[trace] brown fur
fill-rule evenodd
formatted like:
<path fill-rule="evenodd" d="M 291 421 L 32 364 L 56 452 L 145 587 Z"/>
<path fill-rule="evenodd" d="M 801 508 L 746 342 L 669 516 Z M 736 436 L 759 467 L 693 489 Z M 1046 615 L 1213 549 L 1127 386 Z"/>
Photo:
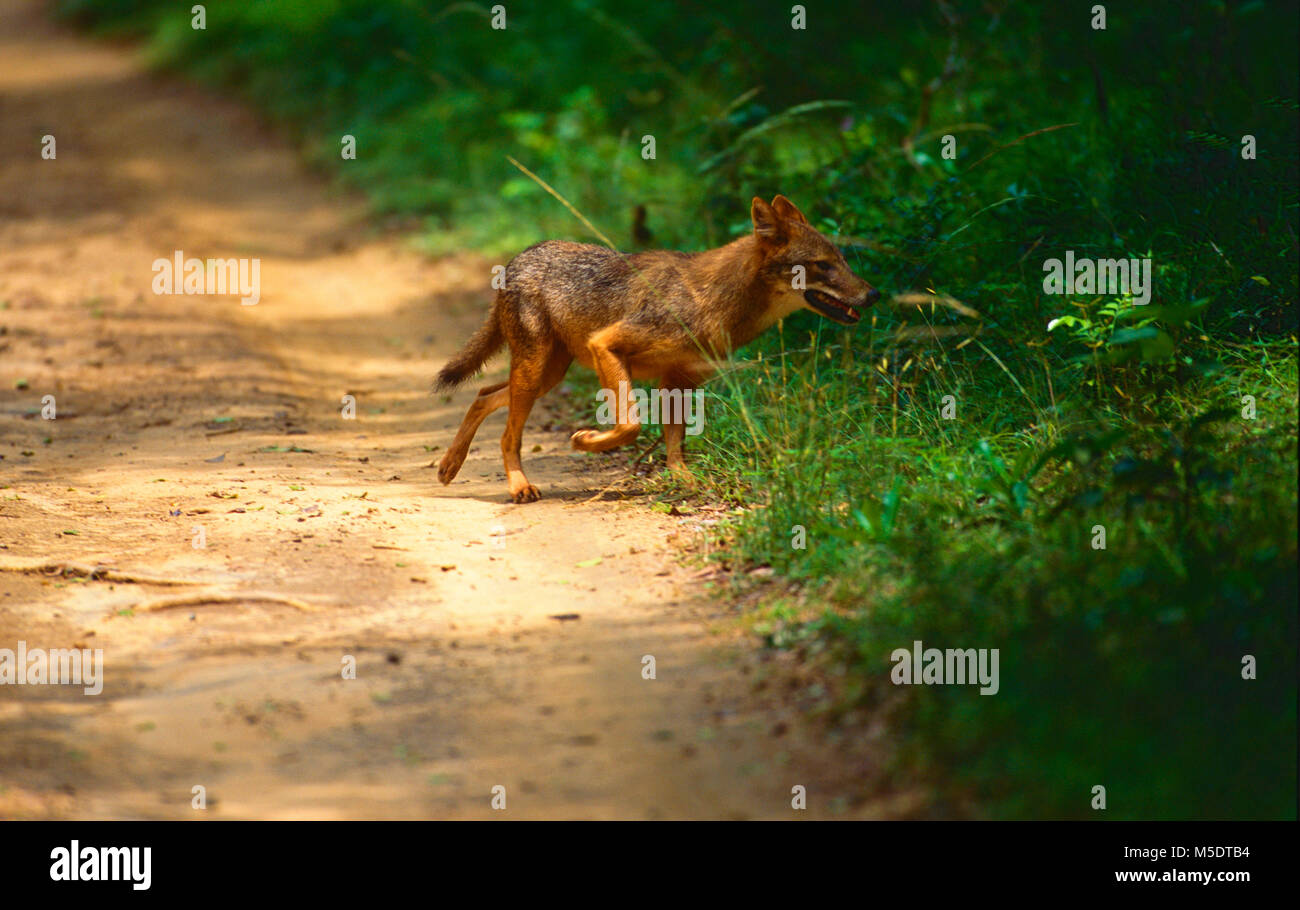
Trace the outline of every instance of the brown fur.
<path fill-rule="evenodd" d="M 813 228 L 793 203 L 778 194 L 770 205 L 755 196 L 750 209 L 755 232 L 720 248 L 692 254 L 655 250 L 628 255 L 594 245 L 552 240 L 528 248 L 510 261 L 488 320 L 437 376 L 439 389 L 461 384 L 504 344 L 510 346 L 510 380 L 481 389 L 439 465 L 438 477 L 444 485 L 453 481 L 484 418 L 502 405 L 510 408 L 502 448 L 511 497 L 518 504 L 537 500 L 539 493 L 525 478 L 519 457 L 523 427 L 534 402 L 562 379 L 573 360 L 596 370 L 601 386 L 616 393 L 620 382 L 657 377 L 663 389 L 691 390 L 715 371 L 720 360 L 793 311 L 805 307 L 850 325 L 880 294 L 852 273 L 837 247 Z M 570 438 L 576 449 L 598 453 L 635 440 L 641 426 L 633 420 L 607 429 L 578 431 Z M 663 426 L 669 469 L 686 474 L 682 452 L 683 422 L 665 422 Z M 793 286 L 796 265 L 805 266 L 804 290 Z"/>

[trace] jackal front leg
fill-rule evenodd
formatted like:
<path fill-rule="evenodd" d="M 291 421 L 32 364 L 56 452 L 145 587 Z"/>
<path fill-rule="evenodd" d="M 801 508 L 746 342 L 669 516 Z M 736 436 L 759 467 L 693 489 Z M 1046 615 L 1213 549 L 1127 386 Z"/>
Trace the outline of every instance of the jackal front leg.
<path fill-rule="evenodd" d="M 631 378 L 619 349 L 630 341 L 621 323 L 596 332 L 588 341 L 588 348 L 601 385 L 613 395 L 616 425 L 606 430 L 580 430 L 572 435 L 571 442 L 574 448 L 590 452 L 603 452 L 625 445 L 635 440 L 640 431 L 640 415 L 631 394 Z"/>
<path fill-rule="evenodd" d="M 661 398 L 660 416 L 666 451 L 666 468 L 679 478 L 688 482 L 694 478 L 684 460 L 683 447 L 686 424 L 685 415 L 686 397 L 693 394 L 692 383 L 682 377 L 666 376 L 660 382 Z"/>

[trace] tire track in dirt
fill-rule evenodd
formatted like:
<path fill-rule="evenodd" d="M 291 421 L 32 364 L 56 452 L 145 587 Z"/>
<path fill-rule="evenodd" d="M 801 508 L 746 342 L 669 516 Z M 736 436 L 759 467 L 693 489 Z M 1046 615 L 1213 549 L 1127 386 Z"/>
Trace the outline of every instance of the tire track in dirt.
<path fill-rule="evenodd" d="M 546 498 L 524 508 L 507 504 L 498 444 L 502 414 L 488 421 L 457 483 L 442 489 L 429 465 L 459 423 L 472 389 L 445 401 L 428 394 L 432 373 L 477 324 L 486 305 L 490 264 L 472 256 L 429 262 L 366 222 L 363 207 L 302 172 L 291 150 L 239 105 L 146 73 L 129 50 L 93 43 L 49 24 L 41 4 L 24 0 L 0 8 L 0 564 L 80 563 L 192 582 L 178 587 L 0 571 L 0 647 L 103 648 L 106 677 L 99 697 L 68 686 L 0 686 L 0 817 L 149 818 L 568 818 L 881 816 L 913 812 L 914 798 L 881 793 L 872 735 L 831 739 L 800 710 L 808 681 L 739 640 L 733 611 L 697 592 L 671 542 L 692 532 L 636 500 L 592 500 L 624 471 L 615 460 L 574 455 L 539 403 L 525 437 L 526 466 Z M 259 257 L 262 301 L 243 308 L 233 296 L 153 296 L 151 262 L 179 250 L 194 257 Z M 213 599 L 146 612 L 141 605 L 199 593 Z M 791 785 L 809 788 L 809 812 L 789 810 Z M 40 159 L 40 136 L 56 136 L 58 159 Z M 491 787 L 507 787 L 507 811 L 490 809 Z M 44 394 L 56 396 L 57 420 L 38 416 Z M 657 680 L 641 679 L 643 654 L 657 658 Z M 193 786 L 206 787 L 207 812 L 191 809 Z M 343 395 L 356 397 L 356 420 L 342 418 Z M 356 659 L 356 680 L 340 677 L 343 657 Z M 256 594 L 299 601 L 304 610 Z"/>

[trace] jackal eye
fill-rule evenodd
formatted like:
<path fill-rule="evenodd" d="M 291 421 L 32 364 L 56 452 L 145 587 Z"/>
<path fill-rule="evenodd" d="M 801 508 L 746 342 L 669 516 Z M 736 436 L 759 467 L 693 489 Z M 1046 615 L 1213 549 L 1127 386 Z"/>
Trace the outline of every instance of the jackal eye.
<path fill-rule="evenodd" d="M 812 263 L 813 268 L 823 272 L 830 271 L 833 267 L 833 263 L 829 260 L 819 260 Z"/>

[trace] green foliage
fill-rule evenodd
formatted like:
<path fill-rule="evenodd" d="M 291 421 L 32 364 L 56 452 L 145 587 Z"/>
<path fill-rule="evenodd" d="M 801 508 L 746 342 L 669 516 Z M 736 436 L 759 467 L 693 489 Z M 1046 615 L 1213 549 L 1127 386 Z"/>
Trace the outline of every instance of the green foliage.
<path fill-rule="evenodd" d="M 785 193 L 840 242 L 855 269 L 883 291 L 926 294 L 883 303 L 854 331 L 800 313 L 749 347 L 737 369 L 710 388 L 696 465 L 716 496 L 755 506 L 721 531 L 721 560 L 772 566 L 780 580 L 764 608 L 768 642 L 835 665 L 837 711 L 889 706 L 903 775 L 921 775 L 936 791 L 935 814 L 1092 817 L 1090 787 L 1107 786 L 1111 817 L 1295 817 L 1297 138 L 1295 18 L 1280 4 L 1166 0 L 1111 9 L 1106 31 L 1092 31 L 1086 5 L 953 2 L 955 28 L 925 2 L 810 7 L 807 32 L 792 31 L 786 14 L 676 2 L 626 6 L 576 0 L 511 11 L 507 32 L 491 30 L 483 6 L 459 2 L 434 12 L 401 0 L 209 2 L 207 32 L 190 30 L 188 6 L 152 0 L 63 0 L 64 11 L 104 29 L 147 34 L 156 61 L 241 92 L 297 133 L 313 162 L 368 192 L 378 210 L 423 216 L 432 251 L 471 245 L 504 256 L 541 237 L 584 237 L 585 228 L 505 157 L 529 166 L 620 244 L 630 242 L 631 211 L 644 204 L 657 247 L 702 248 L 746 231 L 749 198 Z M 1002 691 L 984 698 L 968 687 L 892 687 L 888 654 L 918 639 L 930 646 L 1000 648 Z M 1043 262 L 1070 250 L 1078 257 L 1152 259 L 1154 292 L 1149 306 L 1120 295 L 1045 295 Z M 338 160 L 342 134 L 357 136 L 358 160 Z M 948 60 L 926 119 L 920 98 Z M 1259 679 L 1240 678 L 1244 654 L 1258 659 Z M 1240 138 L 1255 136 L 1258 157 L 1242 159 Z M 642 136 L 656 137 L 656 159 L 641 158 Z M 791 548 L 793 527 L 807 529 L 807 549 Z M 1257 419 L 1243 417 L 1245 395 L 1254 396 Z M 956 139 L 956 159 L 943 157 L 944 136 Z"/>

